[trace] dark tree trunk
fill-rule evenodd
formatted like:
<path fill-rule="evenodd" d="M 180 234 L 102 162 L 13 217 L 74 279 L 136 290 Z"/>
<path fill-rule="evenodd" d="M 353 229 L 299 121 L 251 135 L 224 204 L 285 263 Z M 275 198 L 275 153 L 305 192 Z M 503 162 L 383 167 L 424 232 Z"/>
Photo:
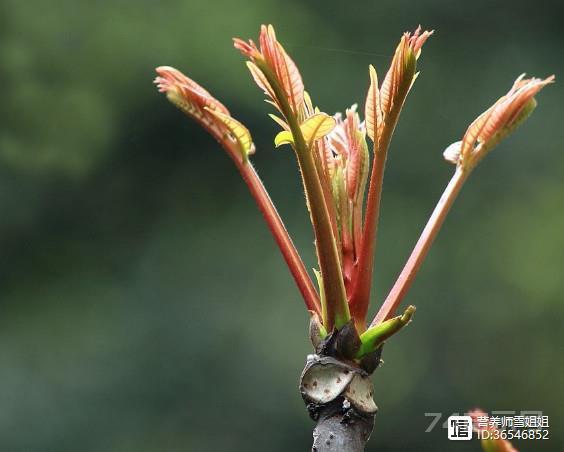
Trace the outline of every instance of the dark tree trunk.
<path fill-rule="evenodd" d="M 352 321 L 339 330 L 334 331 L 324 339 L 320 340 L 316 324 L 313 320 L 310 326 L 310 337 L 317 353 L 308 356 L 305 367 L 300 378 L 300 391 L 311 418 L 317 423 L 313 433 L 314 440 L 311 452 L 363 452 L 373 429 L 377 407 L 373 399 L 373 388 L 370 376 L 381 362 L 382 345 L 375 351 L 359 359 L 355 358 L 360 345 L 360 340 Z"/>
<path fill-rule="evenodd" d="M 300 380 L 300 390 L 310 416 L 317 424 L 314 430 L 312 452 L 363 452 L 374 425 L 374 418 L 377 408 L 373 399 L 373 389 L 369 372 L 349 362 L 344 362 L 331 357 L 310 354 Z"/>
<path fill-rule="evenodd" d="M 366 444 L 372 431 L 374 423 L 374 415 L 363 416 L 343 410 L 344 398 L 339 398 L 341 399 L 325 406 L 319 410 L 317 424 L 313 432 L 313 441 L 312 452 L 364 452 Z"/>

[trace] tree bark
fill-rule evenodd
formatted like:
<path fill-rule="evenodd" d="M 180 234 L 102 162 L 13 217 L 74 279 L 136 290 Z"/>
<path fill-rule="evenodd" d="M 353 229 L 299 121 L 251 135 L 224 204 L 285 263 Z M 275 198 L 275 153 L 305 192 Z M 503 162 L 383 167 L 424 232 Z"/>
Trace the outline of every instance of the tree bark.
<path fill-rule="evenodd" d="M 321 340 L 317 319 L 313 316 L 310 325 L 310 337 L 316 353 L 308 355 L 304 369 L 301 375 L 299 388 L 310 416 L 317 424 L 314 430 L 312 452 L 363 452 L 374 426 L 374 417 L 378 409 L 373 398 L 374 392 L 370 376 L 381 363 L 383 343 L 374 351 L 364 356 L 360 359 L 356 358 L 361 345 L 360 339 L 352 320 L 339 330 L 335 330 Z"/>
<path fill-rule="evenodd" d="M 344 410 L 342 406 L 346 406 L 346 399 L 339 397 L 338 399 L 320 409 L 316 427 L 313 432 L 313 441 L 312 452 L 364 452 L 366 444 L 373 429 L 374 421 L 374 415 L 360 415 L 353 409 Z"/>
<path fill-rule="evenodd" d="M 373 397 L 373 389 L 369 372 L 352 362 L 337 359 L 330 356 L 313 354 L 309 355 L 300 380 L 300 390 L 310 416 L 317 423 L 313 433 L 313 441 L 312 452 L 363 452 L 370 436 L 374 425 L 374 416 L 377 410 Z"/>

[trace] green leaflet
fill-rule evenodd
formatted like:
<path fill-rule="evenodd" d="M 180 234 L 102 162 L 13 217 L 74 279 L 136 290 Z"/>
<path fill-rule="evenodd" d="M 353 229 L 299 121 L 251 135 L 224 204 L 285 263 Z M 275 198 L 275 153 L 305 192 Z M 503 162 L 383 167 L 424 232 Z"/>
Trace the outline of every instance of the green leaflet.
<path fill-rule="evenodd" d="M 289 144 L 293 145 L 294 143 L 294 139 L 292 133 L 289 131 L 284 130 L 284 131 L 279 132 L 276 136 L 274 140 L 275 147 L 278 147 L 285 144 Z"/>
<path fill-rule="evenodd" d="M 314 141 L 323 137 L 330 133 L 336 125 L 336 122 L 334 118 L 324 113 L 316 113 L 304 121 L 300 126 L 304 139 L 311 150 Z"/>
<path fill-rule="evenodd" d="M 376 350 L 376 348 L 388 338 L 397 332 L 410 322 L 413 315 L 416 309 L 411 305 L 406 308 L 403 314 L 385 321 L 365 331 L 360 337 L 362 343 L 356 357 L 358 359 Z"/>
<path fill-rule="evenodd" d="M 269 114 L 267 115 L 283 129 L 288 131 L 289 127 L 287 123 L 284 120 L 277 116 L 273 114 Z"/>
<path fill-rule="evenodd" d="M 361 156 L 359 170 L 359 186 L 357 192 L 355 203 L 362 204 L 363 199 L 369 172 L 370 159 L 368 147 L 366 141 L 365 135 L 359 131 L 357 131 L 357 135 L 359 140 L 361 144 Z"/>
<path fill-rule="evenodd" d="M 336 122 L 334 118 L 324 113 L 316 113 L 305 120 L 300 126 L 303 137 L 310 151 L 315 141 L 325 136 L 332 131 L 336 124 Z M 276 147 L 286 144 L 294 145 L 294 138 L 291 132 L 284 130 L 277 134 L 274 141 Z"/>
<path fill-rule="evenodd" d="M 417 59 L 411 48 L 408 48 L 405 54 L 405 58 L 403 62 L 403 73 L 401 81 L 402 82 L 398 87 L 398 93 L 401 93 L 401 98 L 405 99 L 414 82 L 416 78 L 416 71 Z"/>
<path fill-rule="evenodd" d="M 254 145 L 249 131 L 245 126 L 230 116 L 207 107 L 204 109 L 220 120 L 224 124 L 231 134 L 233 139 L 238 143 L 241 155 L 244 162 L 248 161 L 248 156 L 254 153 Z"/>
<path fill-rule="evenodd" d="M 331 179 L 331 189 L 336 211 L 336 217 L 339 233 L 342 234 L 342 229 L 348 227 L 348 224 L 343 224 L 343 217 L 348 218 L 347 205 L 347 199 L 342 164 L 340 164 L 335 166 L 333 177 Z"/>

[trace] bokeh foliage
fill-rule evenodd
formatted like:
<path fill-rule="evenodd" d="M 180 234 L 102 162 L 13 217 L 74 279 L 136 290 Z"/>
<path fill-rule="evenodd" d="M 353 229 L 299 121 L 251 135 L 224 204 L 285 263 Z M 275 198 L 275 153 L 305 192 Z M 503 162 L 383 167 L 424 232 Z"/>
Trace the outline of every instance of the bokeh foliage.
<path fill-rule="evenodd" d="M 374 298 L 383 299 L 453 169 L 440 158 L 443 147 L 460 138 L 469 122 L 504 92 L 522 71 L 538 76 L 563 73 L 562 2 L 407 0 L 371 2 L 307 1 L 77 1 L 4 0 L 0 6 L 0 76 L 4 90 L 0 107 L 0 437 L 0 451 L 128 451 L 308 450 L 311 426 L 297 392 L 297 376 L 310 349 L 306 337 L 307 317 L 284 264 L 234 168 L 210 138 L 180 115 L 150 86 L 155 65 L 172 64 L 204 84 L 252 129 L 258 149 L 255 161 L 309 266 L 314 264 L 311 236 L 293 156 L 288 150 L 273 151 L 274 126 L 265 116 L 267 108 L 230 43 L 231 36 L 256 37 L 260 23 L 271 22 L 298 63 L 315 102 L 330 113 L 365 99 L 369 62 L 383 75 L 400 33 L 421 23 L 437 30 L 421 57 L 421 75 L 410 97 L 392 145 L 385 185 Z M 453 450 L 441 428 L 427 434 L 425 412 L 457 413 L 477 405 L 489 410 L 544 410 L 553 425 L 551 441 L 518 445 L 524 450 L 563 450 L 562 412 L 564 252 L 562 88 L 559 81 L 540 95 L 539 107 L 527 125 L 487 158 L 464 190 L 406 301 L 419 307 L 413 324 L 385 347 L 385 366 L 375 374 L 376 399 L 381 409 L 369 450 Z M 462 449 L 478 450 L 475 443 Z"/>

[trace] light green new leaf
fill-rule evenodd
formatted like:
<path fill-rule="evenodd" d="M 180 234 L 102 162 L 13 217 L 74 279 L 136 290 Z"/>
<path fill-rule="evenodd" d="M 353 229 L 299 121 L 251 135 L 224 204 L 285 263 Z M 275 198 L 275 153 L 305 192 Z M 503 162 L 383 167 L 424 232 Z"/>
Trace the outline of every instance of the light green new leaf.
<path fill-rule="evenodd" d="M 287 144 L 293 145 L 294 143 L 294 139 L 292 133 L 289 131 L 280 131 L 276 136 L 274 142 L 276 147 L 278 147 L 282 145 Z"/>
<path fill-rule="evenodd" d="M 300 126 L 303 137 L 309 149 L 311 149 L 314 142 L 330 133 L 336 125 L 336 122 L 334 118 L 324 113 L 316 113 L 304 121 Z M 277 134 L 274 141 L 276 147 L 286 144 L 293 145 L 295 141 L 291 132 L 284 130 Z"/>
<path fill-rule="evenodd" d="M 327 301 L 325 296 L 323 280 L 322 277 L 321 272 L 314 268 L 313 267 L 313 271 L 316 277 L 319 289 L 321 306 L 322 308 L 322 323 L 326 324 L 327 320 Z"/>
<path fill-rule="evenodd" d="M 244 162 L 248 160 L 249 155 L 251 155 L 256 151 L 249 131 L 243 124 L 228 115 L 212 109 L 205 107 L 207 111 L 218 119 L 226 126 L 232 137 L 238 144 L 241 155 Z"/>
<path fill-rule="evenodd" d="M 269 117 L 275 122 L 283 129 L 285 130 L 289 130 L 289 126 L 284 120 L 277 116 L 273 114 L 268 114 Z"/>
<path fill-rule="evenodd" d="M 316 113 L 308 118 L 301 124 L 300 128 L 309 149 L 311 149 L 314 141 L 323 137 L 330 133 L 336 125 L 336 122 L 334 118 L 324 113 Z"/>
<path fill-rule="evenodd" d="M 403 314 L 385 321 L 367 330 L 360 336 L 361 342 L 361 346 L 357 354 L 356 358 L 360 359 L 364 356 L 376 350 L 378 346 L 382 344 L 389 337 L 396 333 L 410 322 L 415 311 L 415 307 L 411 305 L 406 308 Z"/>

